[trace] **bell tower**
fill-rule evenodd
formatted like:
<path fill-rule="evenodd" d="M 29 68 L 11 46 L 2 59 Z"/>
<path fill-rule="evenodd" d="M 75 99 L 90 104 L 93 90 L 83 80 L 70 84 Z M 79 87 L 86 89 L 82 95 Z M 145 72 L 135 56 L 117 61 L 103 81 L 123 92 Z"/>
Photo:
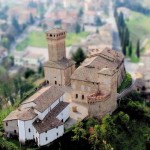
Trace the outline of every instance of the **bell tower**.
<path fill-rule="evenodd" d="M 62 59 L 62 58 L 66 58 L 66 52 L 65 43 L 66 33 L 63 29 L 57 28 L 59 29 L 53 29 L 46 32 L 46 37 L 48 44 L 48 48 L 49 60 L 52 61 L 58 61 Z"/>
<path fill-rule="evenodd" d="M 71 76 L 75 69 L 75 63 L 74 61 L 67 58 L 66 57 L 66 50 L 65 43 L 66 33 L 63 29 L 59 28 L 55 28 L 46 32 L 46 37 L 48 44 L 48 51 L 49 59 L 44 65 L 45 80 L 51 85 L 55 85 L 64 86 L 69 85 L 71 80 L 70 79 Z"/>

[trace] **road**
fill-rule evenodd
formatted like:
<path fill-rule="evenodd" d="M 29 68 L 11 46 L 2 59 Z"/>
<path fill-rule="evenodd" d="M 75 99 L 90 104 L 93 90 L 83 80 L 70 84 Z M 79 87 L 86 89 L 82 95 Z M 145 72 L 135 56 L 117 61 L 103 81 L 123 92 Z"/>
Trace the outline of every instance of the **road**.
<path fill-rule="evenodd" d="M 119 34 L 117 26 L 114 15 L 114 9 L 112 0 L 110 0 L 109 4 L 108 8 L 109 6 L 109 18 L 106 20 L 108 24 L 110 24 L 112 28 L 112 42 L 113 40 L 112 44 L 113 42 L 112 47 L 114 50 L 121 50 L 121 47 Z"/>

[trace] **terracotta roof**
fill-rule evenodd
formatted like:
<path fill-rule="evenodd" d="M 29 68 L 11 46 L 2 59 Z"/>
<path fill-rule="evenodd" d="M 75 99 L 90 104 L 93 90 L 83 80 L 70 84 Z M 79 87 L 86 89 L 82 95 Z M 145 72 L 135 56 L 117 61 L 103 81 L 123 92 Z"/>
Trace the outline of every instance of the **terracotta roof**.
<path fill-rule="evenodd" d="M 118 61 L 119 62 L 123 60 L 124 58 L 124 56 L 121 52 L 117 51 L 111 49 L 106 47 L 105 49 L 93 49 L 89 51 L 88 57 L 99 56 L 103 57 L 110 60 L 111 61 L 116 61 L 117 62 Z"/>
<path fill-rule="evenodd" d="M 98 70 L 99 69 L 95 68 L 90 67 L 92 68 L 86 67 L 81 66 L 77 68 L 71 77 L 71 79 L 82 80 L 83 81 L 98 82 Z"/>
<path fill-rule="evenodd" d="M 100 92 L 96 92 L 98 93 L 94 93 L 90 95 L 87 97 L 88 101 L 88 103 L 94 103 L 104 101 L 108 99 L 109 97 L 110 99 L 110 94 L 108 94 L 106 95 Z"/>
<path fill-rule="evenodd" d="M 115 72 L 115 70 L 111 70 L 110 68 L 105 68 L 101 69 L 98 73 L 99 74 L 110 75 L 110 76 L 114 74 Z"/>
<path fill-rule="evenodd" d="M 65 102 L 60 102 L 53 110 L 49 112 L 47 116 L 41 121 L 35 120 L 33 124 L 33 125 L 38 132 L 38 133 L 42 133 L 47 131 L 53 128 L 57 127 L 64 124 L 63 123 L 63 122 L 59 120 L 56 118 L 58 114 L 60 114 L 63 110 L 64 109 L 70 104 Z"/>
<path fill-rule="evenodd" d="M 61 69 L 65 69 L 75 64 L 76 63 L 72 60 L 66 58 L 62 58 L 62 59 L 56 62 L 52 61 L 49 61 L 44 64 L 44 67 L 47 67 Z"/>
<path fill-rule="evenodd" d="M 101 52 L 99 53 L 95 53 L 94 51 L 94 57 L 93 55 L 84 60 L 84 61 L 79 68 L 78 67 L 72 75 L 71 78 L 72 79 L 86 81 L 95 82 L 99 82 L 98 74 L 103 74 L 112 75 L 116 72 L 120 65 L 123 61 L 124 57 L 120 52 L 116 52 L 112 50 L 108 49 L 103 49 L 105 50 L 96 50 L 97 52 Z"/>
<path fill-rule="evenodd" d="M 42 112 L 52 104 L 58 99 L 65 93 L 62 87 L 56 86 L 47 86 L 49 87 L 45 87 L 43 88 L 39 91 L 33 95 L 21 104 L 23 104 L 31 102 L 35 103 L 37 105 L 34 108 L 39 111 Z"/>
<path fill-rule="evenodd" d="M 34 112 L 33 108 L 29 108 L 23 109 L 20 108 L 16 109 L 17 110 L 11 112 L 3 121 L 16 120 L 22 120 L 27 121 L 25 120 L 30 120 L 36 117 L 38 115 Z"/>

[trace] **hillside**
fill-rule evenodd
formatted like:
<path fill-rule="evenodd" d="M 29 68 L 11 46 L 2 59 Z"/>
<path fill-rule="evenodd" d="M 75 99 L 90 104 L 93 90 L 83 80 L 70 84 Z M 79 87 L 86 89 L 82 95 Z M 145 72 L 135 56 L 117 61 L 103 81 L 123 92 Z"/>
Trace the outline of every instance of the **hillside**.
<path fill-rule="evenodd" d="M 134 44 L 136 44 L 137 40 L 139 39 L 143 42 L 145 42 L 146 39 L 150 38 L 150 27 L 149 29 L 150 21 L 150 17 L 137 12 L 131 11 L 130 10 L 130 15 L 129 19 L 126 20 L 127 25 L 129 29 L 131 38 Z"/>

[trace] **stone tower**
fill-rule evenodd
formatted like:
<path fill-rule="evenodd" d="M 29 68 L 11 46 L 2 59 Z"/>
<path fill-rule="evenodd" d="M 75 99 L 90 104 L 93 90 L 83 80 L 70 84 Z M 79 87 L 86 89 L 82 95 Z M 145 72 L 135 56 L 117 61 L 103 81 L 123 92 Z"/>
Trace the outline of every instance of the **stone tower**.
<path fill-rule="evenodd" d="M 46 37 L 48 44 L 48 49 L 49 61 L 44 64 L 44 68 L 45 78 L 48 83 L 52 85 L 57 85 L 62 86 L 69 85 L 70 83 L 70 78 L 75 69 L 75 65 L 74 61 L 70 60 L 66 58 L 66 50 L 65 43 L 66 33 L 63 29 L 57 28 L 50 30 L 46 32 Z"/>
<path fill-rule="evenodd" d="M 61 60 L 61 59 L 66 57 L 65 41 L 66 36 L 66 32 L 64 30 L 60 29 L 54 29 L 52 30 L 51 30 L 47 32 L 46 31 L 46 36 L 48 44 L 48 50 L 49 56 L 49 60 L 53 61 L 57 61 Z"/>

